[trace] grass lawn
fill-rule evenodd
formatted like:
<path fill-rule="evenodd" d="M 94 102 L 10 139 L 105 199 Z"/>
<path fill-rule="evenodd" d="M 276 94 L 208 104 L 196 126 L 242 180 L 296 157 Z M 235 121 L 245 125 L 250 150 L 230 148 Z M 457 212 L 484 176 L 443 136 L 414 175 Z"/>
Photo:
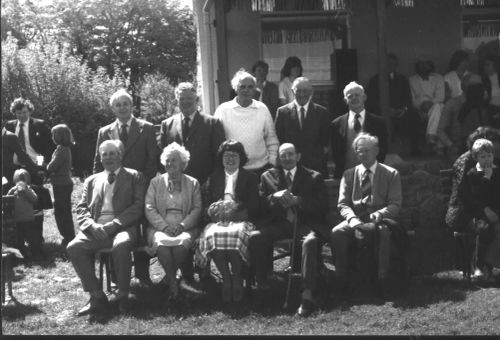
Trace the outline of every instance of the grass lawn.
<path fill-rule="evenodd" d="M 122 316 L 112 311 L 105 319 L 98 322 L 88 322 L 88 317 L 75 317 L 75 313 L 88 299 L 73 269 L 59 245 L 59 236 L 51 211 L 46 211 L 44 228 L 45 248 L 48 258 L 45 263 L 26 266 L 21 264 L 15 268 L 14 295 L 18 303 L 11 302 L 2 308 L 2 335 L 26 335 L 30 334 L 51 335 L 75 334 L 84 335 L 182 335 L 191 334 L 202 335 L 219 334 L 230 335 L 283 334 L 291 335 L 354 334 L 426 335 L 431 334 L 466 335 L 500 335 L 500 288 L 481 288 L 463 280 L 457 271 L 442 272 L 431 276 L 413 277 L 408 295 L 382 301 L 363 294 L 348 302 L 339 302 L 325 284 L 322 290 L 322 304 L 320 309 L 308 319 L 299 318 L 281 308 L 286 287 L 286 281 L 282 269 L 287 265 L 285 260 L 275 266 L 276 276 L 272 282 L 272 290 L 265 307 L 257 306 L 248 298 L 241 304 L 227 308 L 220 303 L 219 290 L 215 283 L 209 284 L 205 295 L 187 295 L 179 306 L 168 306 L 166 288 L 160 282 L 164 274 L 156 260 L 151 263 L 151 276 L 155 286 L 149 290 L 141 288 L 133 280 L 132 291 L 133 295 L 131 314 Z M 293 307 L 298 306 L 299 282 L 294 282 Z M 77 201 L 82 190 L 79 181 L 73 194 L 73 202 Z"/>

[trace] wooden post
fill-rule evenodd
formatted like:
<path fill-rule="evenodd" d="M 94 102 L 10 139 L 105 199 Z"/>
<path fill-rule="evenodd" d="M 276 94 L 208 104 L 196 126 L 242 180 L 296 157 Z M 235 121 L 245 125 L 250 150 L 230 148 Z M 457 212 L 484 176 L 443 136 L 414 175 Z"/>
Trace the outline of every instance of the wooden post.
<path fill-rule="evenodd" d="M 218 68 L 217 73 L 217 79 L 219 94 L 219 103 L 221 103 L 229 100 L 230 94 L 230 84 L 228 72 L 228 57 L 226 39 L 226 27 L 225 4 L 225 0 L 214 0 L 215 12 L 215 19 L 216 31 Z"/>
<path fill-rule="evenodd" d="M 388 132 L 389 149 L 392 133 L 390 126 L 389 105 L 389 82 L 387 74 L 387 62 L 386 39 L 386 29 L 385 25 L 386 21 L 386 0 L 376 0 L 377 26 L 377 40 L 378 62 L 378 75 L 379 73 L 378 81 L 380 104 L 381 113 L 385 119 Z"/>

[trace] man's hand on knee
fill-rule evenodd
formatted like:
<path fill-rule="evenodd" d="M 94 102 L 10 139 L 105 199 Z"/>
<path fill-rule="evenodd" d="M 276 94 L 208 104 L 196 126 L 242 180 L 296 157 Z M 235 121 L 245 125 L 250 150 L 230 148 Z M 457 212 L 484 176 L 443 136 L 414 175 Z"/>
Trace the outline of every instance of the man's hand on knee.
<path fill-rule="evenodd" d="M 97 223 L 93 225 L 93 226 L 89 228 L 91 233 L 95 239 L 96 238 L 98 240 L 103 240 L 107 238 L 108 236 L 108 235 L 105 230 L 103 225 Z"/>

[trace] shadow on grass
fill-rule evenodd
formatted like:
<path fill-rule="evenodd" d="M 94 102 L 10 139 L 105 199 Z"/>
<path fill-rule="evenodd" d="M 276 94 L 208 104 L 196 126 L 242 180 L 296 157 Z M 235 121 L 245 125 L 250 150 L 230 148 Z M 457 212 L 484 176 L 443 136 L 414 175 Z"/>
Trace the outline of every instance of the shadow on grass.
<path fill-rule="evenodd" d="M 24 320 L 27 315 L 44 313 L 37 306 L 28 304 L 23 304 L 18 301 L 14 296 L 8 303 L 2 306 L 2 319 L 7 321 L 11 321 Z"/>

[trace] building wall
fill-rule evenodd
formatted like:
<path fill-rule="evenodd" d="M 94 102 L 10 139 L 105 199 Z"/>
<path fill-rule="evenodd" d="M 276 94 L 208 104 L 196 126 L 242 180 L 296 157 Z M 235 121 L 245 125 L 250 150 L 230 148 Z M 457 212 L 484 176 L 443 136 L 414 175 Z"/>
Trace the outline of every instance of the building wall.
<path fill-rule="evenodd" d="M 415 6 L 411 8 L 400 8 L 388 7 L 386 13 L 386 39 L 387 51 L 394 53 L 399 57 L 399 68 L 402 73 L 408 75 L 413 73 L 415 62 L 419 59 L 429 59 L 434 61 L 437 72 L 444 74 L 447 70 L 448 61 L 452 53 L 461 47 L 461 11 L 460 2 L 456 0 L 442 0 L 438 1 L 426 0 L 415 0 Z M 352 0 L 352 14 L 350 18 L 352 47 L 357 49 L 359 81 L 366 84 L 371 76 L 377 72 L 377 27 L 375 2 L 362 0 Z"/>

